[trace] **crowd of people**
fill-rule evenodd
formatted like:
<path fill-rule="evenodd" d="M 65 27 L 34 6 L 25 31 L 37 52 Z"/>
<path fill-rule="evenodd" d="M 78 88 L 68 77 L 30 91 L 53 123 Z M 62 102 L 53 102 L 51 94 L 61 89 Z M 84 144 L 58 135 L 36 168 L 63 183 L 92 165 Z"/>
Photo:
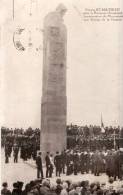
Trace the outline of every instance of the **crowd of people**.
<path fill-rule="evenodd" d="M 18 161 L 21 157 L 25 162 L 32 157 L 35 162 L 37 169 L 37 180 L 31 181 L 24 186 L 23 182 L 19 181 L 13 184 L 13 189 L 10 191 L 6 182 L 3 183 L 3 188 L 0 193 L 3 195 L 123 195 L 123 186 L 119 189 L 114 189 L 112 184 L 108 189 L 105 184 L 97 183 L 91 183 L 90 185 L 88 181 L 82 181 L 77 183 L 73 183 L 69 181 L 62 181 L 60 178 L 61 176 L 62 174 L 69 175 L 86 174 L 90 173 L 96 176 L 106 173 L 109 177 L 109 182 L 110 184 L 117 179 L 123 181 L 123 145 L 121 144 L 123 137 L 123 129 L 117 128 L 105 128 L 105 132 L 101 133 L 101 128 L 97 126 L 87 126 L 81 127 L 74 125 L 69 125 L 66 130 L 67 134 L 67 149 L 61 152 L 61 153 L 57 151 L 55 155 L 49 152 L 48 152 L 43 160 L 42 153 L 40 150 L 40 129 L 36 129 L 28 128 L 27 130 L 19 129 L 15 129 L 1 128 L 1 143 L 5 153 L 5 163 L 9 163 L 9 158 L 13 156 L 13 162 L 18 164 Z M 50 178 L 54 176 L 59 177 L 56 181 L 56 184 L 50 184 Z M 43 161 L 45 161 L 45 168 L 44 167 Z M 46 168 L 46 173 L 43 172 Z"/>
<path fill-rule="evenodd" d="M 18 163 L 18 159 L 19 157 L 25 161 L 28 161 L 26 160 L 33 158 L 31 159 L 35 160 L 37 155 L 37 152 L 39 149 L 40 148 L 35 145 L 35 140 L 33 143 L 32 139 L 30 142 L 29 139 L 26 143 L 26 140 L 23 140 L 23 143 L 19 145 L 18 143 L 11 144 L 10 141 L 8 144 L 8 141 L 5 145 L 4 152 L 5 150 L 5 163 L 9 163 L 9 159 L 12 157 L 12 153 L 14 158 L 14 163 Z M 19 155 L 20 153 L 20 157 Z"/>
<path fill-rule="evenodd" d="M 106 148 L 110 150 L 110 149 L 114 148 L 114 140 L 115 142 L 116 147 L 123 147 L 123 128 L 117 127 L 108 126 L 110 127 L 104 127 L 103 132 L 101 126 L 92 125 L 86 126 L 88 125 L 82 126 L 72 125 L 72 124 L 67 126 L 67 147 L 69 148 L 73 148 L 77 145 L 81 148 L 87 149 L 88 147 L 88 145 L 91 150 L 101 149 L 105 146 Z"/>
<path fill-rule="evenodd" d="M 72 149 L 76 147 L 78 144 L 79 148 L 83 148 L 86 150 L 89 145 L 90 150 L 96 151 L 94 150 L 99 149 L 100 149 L 105 146 L 106 148 L 110 150 L 110 149 L 114 148 L 114 137 L 115 139 L 115 143 L 116 147 L 123 147 L 123 128 L 117 127 L 105 127 L 105 132 L 101 133 L 101 127 L 99 126 L 93 125 L 95 126 L 89 125 L 91 126 L 84 125 L 86 126 L 82 126 L 72 125 L 72 124 L 67 126 L 66 130 L 67 140 L 67 147 L 68 149 Z M 21 147 L 25 148 L 23 149 L 29 151 L 31 150 L 27 147 L 33 148 L 33 150 L 31 154 L 29 154 L 29 156 L 31 155 L 34 159 L 35 157 L 36 156 L 32 153 L 36 153 L 37 149 L 38 151 L 40 147 L 40 129 L 33 129 L 30 127 L 27 129 L 11 129 L 3 127 L 1 129 L 1 141 L 2 147 L 8 148 L 5 150 L 11 150 L 6 153 L 10 153 L 12 148 L 14 144 L 16 144 L 20 147 Z M 33 151 L 36 150 L 35 152 Z"/>
<path fill-rule="evenodd" d="M 80 171 L 82 174 L 90 172 L 95 175 L 99 175 L 102 173 L 106 173 L 110 177 L 122 179 L 123 171 L 123 152 L 119 146 L 119 140 L 118 145 L 115 138 L 115 145 L 108 147 L 110 142 L 114 143 L 114 139 L 112 140 L 111 138 L 113 134 L 114 130 L 116 135 L 118 135 L 118 139 L 122 141 L 123 137 L 122 135 L 123 131 L 119 128 L 105 128 L 106 130 L 102 135 L 100 127 L 96 126 L 92 126 L 88 127 L 87 126 L 81 127 L 75 125 L 67 126 L 67 149 L 62 152 L 61 155 L 58 151 L 54 156 L 48 152 L 45 159 L 46 163 L 46 177 L 52 177 L 53 171 L 56 170 L 56 176 L 60 176 L 62 173 L 68 175 L 72 174 L 77 175 Z M 1 134 L 2 146 L 5 152 L 5 163 L 9 163 L 9 158 L 13 155 L 13 159 L 14 163 L 18 163 L 18 159 L 21 158 L 25 161 L 31 158 L 36 161 L 37 171 L 37 177 L 44 177 L 41 152 L 39 156 L 38 152 L 40 149 L 40 129 L 36 129 L 28 128 L 27 130 L 19 129 L 11 130 L 13 129 L 1 128 Z M 102 137 L 106 136 L 109 130 L 108 139 L 106 139 L 108 145 L 106 146 L 102 141 Z M 70 137 L 76 144 L 68 142 Z"/>
<path fill-rule="evenodd" d="M 6 128 L 2 128 L 1 131 L 1 143 L 3 150 L 4 148 L 5 154 L 5 163 L 9 163 L 9 160 L 13 153 L 14 158 L 14 162 L 16 163 L 18 162 L 19 152 L 20 154 L 20 158 L 26 161 L 31 158 L 35 160 L 36 156 L 37 156 L 37 152 L 40 148 L 40 129 L 37 129 L 33 130 L 32 128 L 28 128 L 28 129 L 24 131 L 23 129 L 14 129 L 16 130 Z"/>
<path fill-rule="evenodd" d="M 57 178 L 56 181 L 57 182 L 51 183 L 52 182 L 48 179 L 41 179 L 33 180 L 26 184 L 24 188 L 24 183 L 20 181 L 13 183 L 13 188 L 12 190 L 8 189 L 8 185 L 5 181 L 2 186 L 1 195 L 122 195 L 123 193 L 123 184 L 120 184 L 120 186 L 114 187 L 112 178 L 109 179 L 108 185 L 105 183 L 96 182 L 90 183 L 89 183 L 88 179 L 87 181 L 73 182 L 69 180 L 62 180 L 59 178 Z"/>
<path fill-rule="evenodd" d="M 93 175 L 98 176 L 102 174 L 102 173 L 106 173 L 109 177 L 113 177 L 115 181 L 117 179 L 123 180 L 123 151 L 122 149 L 115 151 L 117 150 L 111 149 L 113 150 L 103 150 L 101 151 L 97 150 L 93 152 L 89 150 L 85 151 L 75 150 L 66 150 L 60 153 L 56 152 L 53 159 L 53 155 L 48 152 L 47 153 L 45 158 L 46 170 L 46 178 L 51 177 L 52 177 L 53 171 L 54 170 L 56 177 L 61 176 L 61 174 L 71 175 L 72 174 L 76 175 L 79 173 L 83 174 L 88 173 L 95 174 Z M 37 178 L 41 177 L 42 178 L 44 177 L 42 160 L 42 156 L 41 152 L 39 152 L 36 159 L 37 171 Z"/>
<path fill-rule="evenodd" d="M 67 149 L 73 150 L 78 147 L 80 149 L 78 150 L 83 150 L 87 151 L 89 147 L 91 151 L 101 150 L 104 146 L 107 150 L 110 150 L 114 148 L 118 148 L 123 147 L 123 129 L 120 129 L 120 127 L 105 127 L 105 132 L 101 133 L 101 127 L 97 126 L 91 126 L 93 125 L 87 126 L 82 126 L 72 125 L 72 124 L 67 126 L 66 130 L 67 136 Z M 30 126 L 29 128 L 25 130 L 21 128 L 21 129 L 11 129 L 3 127 L 1 129 L 1 142 L 3 149 L 4 147 L 5 155 L 5 162 L 9 164 L 9 159 L 11 156 L 13 150 L 14 162 L 16 163 L 18 162 L 18 158 L 19 152 L 20 150 L 20 158 L 21 158 L 25 161 L 31 158 L 35 160 L 37 155 L 37 151 L 40 150 L 40 129 L 32 129 Z"/>
<path fill-rule="evenodd" d="M 48 151 L 45 158 L 46 170 L 46 177 L 52 177 L 53 171 L 56 170 L 56 176 L 60 177 L 61 173 L 68 175 L 72 174 L 76 175 L 79 173 L 83 174 L 91 172 L 93 174 L 98 176 L 102 173 L 106 173 L 109 177 L 111 176 L 115 178 L 115 180 L 117 176 L 120 179 L 122 179 L 123 173 L 123 152 L 122 148 L 120 149 L 115 150 L 115 149 L 108 150 L 104 147 L 100 150 L 91 151 L 89 148 L 86 150 L 76 147 L 73 149 L 64 150 L 64 151 L 60 153 L 58 151 L 54 156 L 50 153 Z M 12 155 L 13 153 L 13 159 L 14 163 L 18 163 L 18 159 L 22 158 L 25 161 L 31 158 L 31 154 L 33 156 L 33 160 L 35 160 L 37 168 L 37 178 L 39 178 L 41 173 L 41 175 L 42 179 L 44 177 L 43 170 L 43 165 L 42 161 L 43 161 L 42 157 L 41 152 L 38 152 L 38 150 L 30 144 L 28 146 L 28 142 L 24 144 L 26 144 L 19 147 L 16 143 L 10 148 L 5 146 L 5 163 L 9 163 L 9 159 Z"/>

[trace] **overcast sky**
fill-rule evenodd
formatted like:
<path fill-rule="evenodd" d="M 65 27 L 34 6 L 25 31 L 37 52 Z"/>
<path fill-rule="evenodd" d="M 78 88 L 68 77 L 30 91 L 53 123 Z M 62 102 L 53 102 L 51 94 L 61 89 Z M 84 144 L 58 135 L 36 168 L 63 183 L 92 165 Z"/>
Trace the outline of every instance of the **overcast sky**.
<path fill-rule="evenodd" d="M 43 29 L 43 19 L 48 12 L 54 11 L 57 5 L 62 2 L 68 9 L 63 21 L 67 27 L 68 36 L 67 45 L 67 118 L 68 124 L 73 123 L 81 125 L 90 124 L 100 125 L 101 112 L 102 113 L 104 125 L 117 125 L 122 124 L 121 118 L 123 110 L 121 98 L 121 87 L 123 84 L 121 77 L 122 71 L 122 56 L 121 56 L 123 45 L 121 39 L 123 22 L 84 22 L 79 15 L 74 6 L 81 12 L 86 8 L 104 7 L 123 7 L 120 0 L 92 0 L 79 0 L 52 0 L 52 4 L 45 0 L 32 0 L 32 16 L 29 15 L 30 11 L 30 0 L 15 0 L 15 10 L 14 21 L 12 17 L 12 0 L 1 0 L 2 3 L 0 17 L 1 26 L 2 50 L 1 65 L 3 98 L 2 105 L 2 125 L 9 127 L 21 127 L 26 128 L 30 126 L 34 127 L 40 127 L 41 113 L 42 77 L 42 67 L 43 61 L 42 56 L 43 52 L 42 50 L 36 51 L 36 47 L 42 47 L 42 32 L 35 29 Z M 26 47 L 26 51 L 18 51 L 13 44 L 13 34 L 18 26 L 25 29 L 20 37 L 22 44 Z M 33 45 L 32 49 L 28 49 L 29 31 L 31 30 L 32 34 L 32 41 Z"/>

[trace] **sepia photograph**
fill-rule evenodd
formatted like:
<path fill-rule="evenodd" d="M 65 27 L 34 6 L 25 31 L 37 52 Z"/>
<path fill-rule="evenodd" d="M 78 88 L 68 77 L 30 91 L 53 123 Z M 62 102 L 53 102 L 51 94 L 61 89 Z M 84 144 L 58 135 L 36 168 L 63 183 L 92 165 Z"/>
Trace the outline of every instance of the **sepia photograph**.
<path fill-rule="evenodd" d="M 122 99 L 123 91 L 123 37 L 123 0 L 54 0 L 50 1 L 46 0 L 0 0 L 0 88 L 1 92 L 0 103 L 1 153 L 1 176 L 1 195 L 123 195 L 123 103 Z"/>

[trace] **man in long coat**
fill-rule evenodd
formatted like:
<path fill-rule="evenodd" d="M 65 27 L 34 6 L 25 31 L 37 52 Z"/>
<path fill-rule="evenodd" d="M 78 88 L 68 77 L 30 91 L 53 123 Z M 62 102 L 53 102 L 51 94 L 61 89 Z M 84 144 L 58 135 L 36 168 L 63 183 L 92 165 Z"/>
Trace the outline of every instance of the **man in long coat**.
<path fill-rule="evenodd" d="M 50 170 L 51 166 L 50 157 L 50 153 L 48 151 L 47 154 L 45 158 L 46 166 L 46 178 L 50 177 Z"/>
<path fill-rule="evenodd" d="M 14 159 L 14 163 L 17 163 L 18 162 L 18 158 L 19 148 L 16 143 L 13 147 L 13 151 Z"/>
<path fill-rule="evenodd" d="M 56 151 L 56 156 L 54 158 L 54 164 L 56 168 L 56 176 L 59 176 L 60 177 L 62 165 L 61 159 L 62 161 L 61 156 L 58 151 L 57 153 Z"/>
<path fill-rule="evenodd" d="M 39 152 L 37 157 L 36 158 L 37 172 L 37 178 L 40 178 L 40 174 L 42 179 L 44 177 L 43 174 L 43 167 L 42 163 L 41 152 Z"/>
<path fill-rule="evenodd" d="M 101 156 L 99 151 L 98 150 L 94 153 L 93 157 L 94 169 L 94 174 L 95 176 L 99 176 L 99 175 L 101 171 L 101 167 L 102 161 Z"/>

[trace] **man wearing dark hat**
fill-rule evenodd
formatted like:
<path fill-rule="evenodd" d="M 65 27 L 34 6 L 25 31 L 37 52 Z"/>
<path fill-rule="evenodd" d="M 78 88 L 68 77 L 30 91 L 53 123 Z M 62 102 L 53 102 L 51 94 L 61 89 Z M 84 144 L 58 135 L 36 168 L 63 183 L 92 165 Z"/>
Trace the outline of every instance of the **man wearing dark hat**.
<path fill-rule="evenodd" d="M 3 187 L 1 191 L 1 195 L 11 195 L 11 191 L 9 190 L 8 189 L 8 185 L 5 181 L 2 185 L 2 187 Z"/>
<path fill-rule="evenodd" d="M 36 158 L 37 172 L 37 178 L 40 178 L 40 174 L 42 179 L 44 177 L 43 174 L 43 167 L 42 163 L 41 152 L 39 152 L 37 157 Z"/>

